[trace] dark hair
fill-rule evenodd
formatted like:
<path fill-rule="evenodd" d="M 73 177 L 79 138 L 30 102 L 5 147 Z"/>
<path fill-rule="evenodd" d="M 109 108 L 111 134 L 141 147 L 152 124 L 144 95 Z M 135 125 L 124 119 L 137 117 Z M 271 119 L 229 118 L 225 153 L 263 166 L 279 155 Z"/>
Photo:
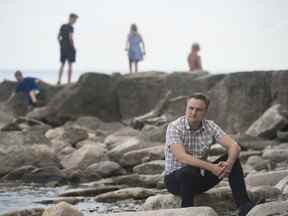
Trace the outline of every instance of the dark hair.
<path fill-rule="evenodd" d="M 137 32 L 138 32 L 138 29 L 136 24 L 132 24 L 130 28 L 130 31 Z"/>
<path fill-rule="evenodd" d="M 193 99 L 203 100 L 201 101 L 205 102 L 207 110 L 208 109 L 210 102 L 209 98 L 204 94 L 202 93 L 195 93 L 187 97 L 186 106 L 187 104 L 187 103 L 190 99 L 195 98 Z"/>
<path fill-rule="evenodd" d="M 78 15 L 74 13 L 70 13 L 69 18 L 78 18 L 79 16 Z"/>
<path fill-rule="evenodd" d="M 19 70 L 17 70 L 14 74 L 14 76 L 22 76 L 22 72 Z"/>

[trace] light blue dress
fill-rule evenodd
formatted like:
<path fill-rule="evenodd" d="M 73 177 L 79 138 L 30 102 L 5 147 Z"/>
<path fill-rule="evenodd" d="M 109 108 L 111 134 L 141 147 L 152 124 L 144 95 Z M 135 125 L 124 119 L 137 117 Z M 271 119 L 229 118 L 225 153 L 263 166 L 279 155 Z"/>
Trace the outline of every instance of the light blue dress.
<path fill-rule="evenodd" d="M 135 34 L 131 34 L 128 36 L 129 48 L 128 53 L 129 61 L 134 62 L 143 60 L 143 53 L 141 48 L 140 45 L 142 41 L 141 37 L 139 35 Z"/>

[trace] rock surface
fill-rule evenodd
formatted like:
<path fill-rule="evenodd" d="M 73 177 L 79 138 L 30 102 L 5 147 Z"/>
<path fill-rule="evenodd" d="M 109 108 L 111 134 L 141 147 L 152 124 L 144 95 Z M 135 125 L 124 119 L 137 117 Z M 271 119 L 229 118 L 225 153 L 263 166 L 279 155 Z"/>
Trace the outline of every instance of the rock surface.
<path fill-rule="evenodd" d="M 81 212 L 71 205 L 65 202 L 61 202 L 53 206 L 47 208 L 42 215 L 43 216 L 83 216 L 83 214 Z"/>
<path fill-rule="evenodd" d="M 248 215 L 246 216 L 265 216 L 280 215 L 282 216 L 287 215 L 288 209 L 288 201 L 277 201 L 279 202 L 274 202 L 266 203 L 258 205 L 249 211 Z"/>

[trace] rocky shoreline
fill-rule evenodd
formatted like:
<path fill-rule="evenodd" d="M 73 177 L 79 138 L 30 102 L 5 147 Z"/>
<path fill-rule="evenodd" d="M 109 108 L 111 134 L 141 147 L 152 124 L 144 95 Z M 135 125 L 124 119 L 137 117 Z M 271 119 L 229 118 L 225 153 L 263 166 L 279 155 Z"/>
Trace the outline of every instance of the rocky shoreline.
<path fill-rule="evenodd" d="M 55 187 L 63 185 L 73 185 L 74 188 L 57 194 L 58 198 L 46 200 L 46 204 L 56 204 L 73 215 L 81 215 L 80 211 L 69 205 L 83 202 L 83 199 L 88 198 L 100 203 L 130 202 L 128 200 L 136 200 L 132 206 L 136 206 L 134 215 L 164 215 L 168 212 L 172 215 L 186 215 L 194 213 L 198 215 L 221 215 L 222 209 L 236 210 L 231 200 L 231 193 L 226 179 L 214 189 L 196 197 L 197 206 L 210 206 L 201 208 L 179 209 L 180 203 L 179 198 L 168 194 L 164 187 L 163 179 L 164 161 L 164 134 L 168 122 L 183 114 L 185 97 L 199 90 L 208 94 L 212 101 L 209 118 L 214 120 L 233 136 L 242 146 L 241 159 L 246 177 L 250 197 L 257 202 L 268 202 L 257 206 L 256 211 L 248 215 L 268 215 L 266 205 L 270 205 L 269 214 L 281 214 L 288 209 L 286 198 L 288 193 L 288 170 L 287 166 L 288 154 L 288 91 L 286 87 L 288 76 L 287 71 L 274 71 L 256 72 L 212 75 L 205 73 L 201 74 L 149 72 L 123 76 L 119 74 L 108 75 L 89 73 L 83 75 L 76 84 L 68 86 L 43 86 L 46 92 L 43 101 L 44 106 L 25 114 L 25 103 L 20 103 L 21 95 L 12 104 L 10 109 L 0 109 L 0 180 L 4 185 L 13 182 L 29 184 L 34 183 Z M 2 214 L 1 216 L 25 215 L 50 216 L 54 205 L 46 209 L 27 210 L 20 213 Z M 0 103 L 8 97 L 14 86 L 13 82 L 4 81 L 0 85 Z M 211 148 L 211 160 L 226 152 L 221 146 L 217 144 Z M 124 212 L 116 216 L 133 214 Z M 140 213 L 143 209 L 147 213 Z M 96 212 L 92 215 L 101 215 Z"/>

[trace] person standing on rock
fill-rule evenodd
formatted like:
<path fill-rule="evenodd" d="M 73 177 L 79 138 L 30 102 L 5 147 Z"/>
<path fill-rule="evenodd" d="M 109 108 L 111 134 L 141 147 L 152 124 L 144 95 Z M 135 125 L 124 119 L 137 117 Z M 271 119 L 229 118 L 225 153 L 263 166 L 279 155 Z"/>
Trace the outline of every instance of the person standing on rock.
<path fill-rule="evenodd" d="M 57 38 L 60 45 L 60 59 L 61 65 L 59 71 L 58 82 L 56 83 L 60 86 L 64 68 L 66 61 L 68 61 L 68 84 L 72 83 L 71 82 L 73 69 L 72 68 L 73 63 L 76 61 L 76 52 L 73 35 L 74 31 L 73 25 L 75 24 L 78 18 L 78 14 L 71 13 L 69 16 L 69 20 L 67 24 L 63 24 L 60 29 Z"/>
<path fill-rule="evenodd" d="M 193 43 L 191 49 L 191 51 L 188 57 L 187 62 L 188 60 L 189 70 L 191 72 L 197 72 L 202 71 L 202 66 L 201 57 L 198 53 L 200 52 L 200 45 L 197 43 Z"/>
<path fill-rule="evenodd" d="M 254 205 L 248 197 L 247 193 L 242 169 L 239 158 L 239 154 L 241 149 L 239 145 L 217 125 L 213 121 L 205 119 L 209 105 L 209 100 L 203 93 L 197 93 L 187 98 L 185 115 L 177 119 L 169 124 L 166 133 L 165 156 L 165 176 L 164 181 L 167 189 L 170 193 L 181 196 L 182 202 L 182 207 L 190 207 L 194 205 L 193 200 L 195 194 L 203 193 L 218 184 L 224 177 L 228 177 L 230 186 L 232 190 L 233 197 L 239 210 L 239 216 L 245 216 Z M 227 153 L 213 162 L 207 161 L 210 146 L 216 142 L 227 148 Z"/>
<path fill-rule="evenodd" d="M 28 109 L 32 109 L 33 107 L 37 105 L 38 99 L 37 101 L 37 97 L 40 93 L 39 83 L 45 83 L 45 82 L 35 78 L 31 77 L 25 77 L 24 79 L 22 72 L 18 70 L 14 74 L 17 81 L 16 89 L 15 90 L 8 99 L 5 103 L 5 104 L 9 104 L 12 100 L 15 97 L 16 93 L 20 93 L 20 92 L 24 93 L 28 100 Z"/>
<path fill-rule="evenodd" d="M 136 72 L 138 72 L 138 63 L 143 60 L 143 56 L 145 55 L 145 45 L 142 37 L 138 31 L 137 25 L 136 24 L 132 24 L 130 28 L 130 32 L 127 37 L 126 48 L 124 49 L 128 52 L 129 68 L 130 73 L 132 73 L 132 67 L 134 63 L 135 71 Z M 141 46 L 142 44 L 142 48 Z"/>

